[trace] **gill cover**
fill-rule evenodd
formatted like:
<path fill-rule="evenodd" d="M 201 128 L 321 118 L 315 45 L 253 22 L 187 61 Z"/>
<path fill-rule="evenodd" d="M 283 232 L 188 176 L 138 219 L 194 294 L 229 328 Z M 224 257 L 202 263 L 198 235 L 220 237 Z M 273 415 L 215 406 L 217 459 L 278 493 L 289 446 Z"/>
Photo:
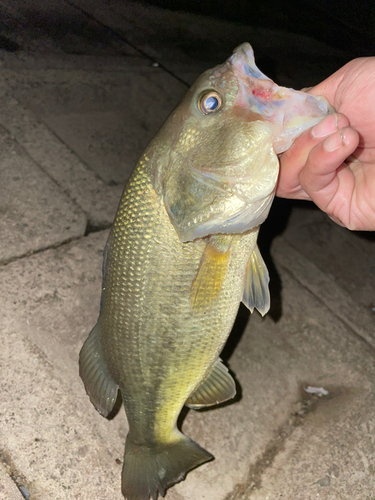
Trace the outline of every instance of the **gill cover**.
<path fill-rule="evenodd" d="M 170 156 L 171 164 L 164 182 L 164 200 L 167 211 L 181 241 L 190 241 L 213 234 L 222 233 L 228 234 L 245 232 L 260 224 L 266 219 L 273 199 L 275 186 L 278 174 L 278 159 L 272 148 L 272 137 L 270 127 L 266 124 L 258 121 L 246 123 L 240 120 L 237 126 L 231 119 L 228 123 L 224 118 L 222 123 L 211 123 L 212 127 L 202 128 L 196 147 L 190 149 L 189 154 L 185 156 L 178 146 Z"/>

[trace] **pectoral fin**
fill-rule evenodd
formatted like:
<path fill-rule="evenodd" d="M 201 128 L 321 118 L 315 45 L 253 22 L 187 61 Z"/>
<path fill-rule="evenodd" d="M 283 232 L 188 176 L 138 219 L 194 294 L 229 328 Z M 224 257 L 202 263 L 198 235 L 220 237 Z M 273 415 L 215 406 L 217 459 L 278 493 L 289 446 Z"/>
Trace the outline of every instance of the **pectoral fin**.
<path fill-rule="evenodd" d="M 270 280 L 268 271 L 259 250 L 257 246 L 256 246 L 248 262 L 246 272 L 244 292 L 242 301 L 252 313 L 255 307 L 263 317 L 267 313 L 270 307 L 270 296 L 268 286 Z"/>
<path fill-rule="evenodd" d="M 226 273 L 230 254 L 230 245 L 232 236 L 214 236 L 209 239 L 206 247 L 203 253 L 199 269 L 196 277 L 192 284 L 190 296 L 190 302 L 193 309 L 203 309 L 211 305 L 219 296 Z"/>
<path fill-rule="evenodd" d="M 208 376 L 200 385 L 196 390 L 187 400 L 185 404 L 190 408 L 196 409 L 221 403 L 233 398 L 236 393 L 236 388 L 235 383 L 227 368 L 223 363 L 221 359 L 219 358 Z"/>
<path fill-rule="evenodd" d="M 118 387 L 110 375 L 106 365 L 102 357 L 99 339 L 99 327 L 97 323 L 86 340 L 81 350 L 79 357 L 79 369 L 80 375 L 84 383 L 86 391 L 90 398 L 90 400 L 101 415 L 107 417 L 112 410 L 117 399 Z"/>

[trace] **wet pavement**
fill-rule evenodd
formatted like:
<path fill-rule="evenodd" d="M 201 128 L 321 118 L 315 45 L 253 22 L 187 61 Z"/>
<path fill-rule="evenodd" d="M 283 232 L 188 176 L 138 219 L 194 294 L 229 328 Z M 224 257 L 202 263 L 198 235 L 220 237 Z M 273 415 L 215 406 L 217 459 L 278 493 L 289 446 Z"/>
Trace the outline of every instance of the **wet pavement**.
<path fill-rule="evenodd" d="M 120 477 L 127 424 L 123 409 L 111 420 L 104 419 L 92 408 L 78 375 L 78 352 L 99 314 L 102 251 L 125 182 L 140 153 L 187 89 L 202 71 L 224 61 L 239 42 L 250 41 L 260 68 L 281 84 L 298 88 L 315 84 L 357 54 L 341 51 L 305 36 L 231 23 L 131 2 L 82 0 L 41 0 L 35 9 L 27 0 L 0 0 L 0 214 L 1 338 L 0 365 L 2 397 L 0 401 L 0 500 L 121 499 Z M 189 473 L 186 480 L 167 491 L 168 500 L 305 500 L 310 499 L 373 500 L 375 483 L 375 361 L 375 251 L 373 234 L 351 232 L 337 226 L 311 204 L 277 199 L 261 232 L 260 245 L 271 275 L 271 312 L 264 318 L 240 308 L 238 318 L 223 355 L 239 384 L 239 396 L 234 403 L 209 411 L 187 413 L 182 430 L 215 456 L 215 460 Z"/>

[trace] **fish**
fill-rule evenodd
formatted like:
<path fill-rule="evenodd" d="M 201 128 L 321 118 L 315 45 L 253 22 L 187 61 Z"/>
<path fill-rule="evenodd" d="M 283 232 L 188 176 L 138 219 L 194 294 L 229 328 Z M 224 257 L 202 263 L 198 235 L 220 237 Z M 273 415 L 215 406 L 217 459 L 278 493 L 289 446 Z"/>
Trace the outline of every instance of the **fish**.
<path fill-rule="evenodd" d="M 279 170 L 278 154 L 286 150 L 297 136 L 334 111 L 325 99 L 278 86 L 256 67 L 251 44 L 245 43 L 237 47 L 225 63 L 203 73 L 191 87 L 142 154 L 125 187 L 104 252 L 102 292 L 99 319 L 81 349 L 79 360 L 80 375 L 91 401 L 100 414 L 106 417 L 111 414 L 120 392 L 129 424 L 122 471 L 122 493 L 126 500 L 155 500 L 174 484 L 184 479 L 188 471 L 213 459 L 212 455 L 177 429 L 177 420 L 184 405 L 193 409 L 206 408 L 232 399 L 236 392 L 235 381 L 219 356 L 232 328 L 240 303 L 264 315 L 270 307 L 269 275 L 257 245 L 258 230 L 267 217 L 274 197 Z"/>

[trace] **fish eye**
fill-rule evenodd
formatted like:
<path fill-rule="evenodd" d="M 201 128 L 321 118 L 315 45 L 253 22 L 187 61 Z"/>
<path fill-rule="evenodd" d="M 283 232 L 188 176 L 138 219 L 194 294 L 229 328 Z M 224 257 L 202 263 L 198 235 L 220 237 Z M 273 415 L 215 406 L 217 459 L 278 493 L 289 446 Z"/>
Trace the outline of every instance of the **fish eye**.
<path fill-rule="evenodd" d="M 203 93 L 200 97 L 198 101 L 198 108 L 202 113 L 206 115 L 218 111 L 222 106 L 222 97 L 218 92 L 214 91 L 208 91 Z"/>

